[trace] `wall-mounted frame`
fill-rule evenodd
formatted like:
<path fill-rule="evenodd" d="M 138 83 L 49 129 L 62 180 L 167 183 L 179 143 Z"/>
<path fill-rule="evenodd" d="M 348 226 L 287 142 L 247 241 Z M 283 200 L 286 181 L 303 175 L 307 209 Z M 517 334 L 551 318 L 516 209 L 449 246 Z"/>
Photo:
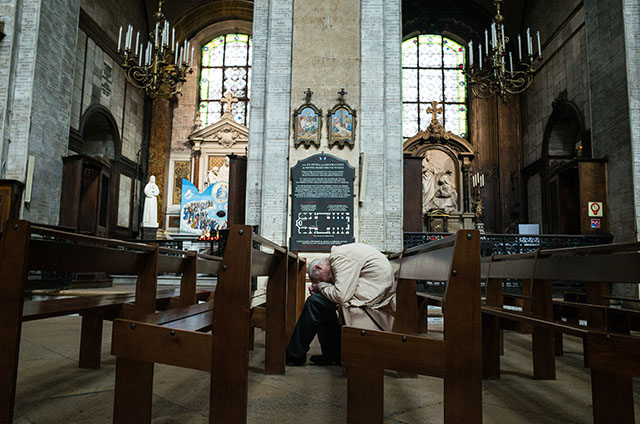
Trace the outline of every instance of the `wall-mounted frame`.
<path fill-rule="evenodd" d="M 330 148 L 336 145 L 340 148 L 348 147 L 353 149 L 355 142 L 356 114 L 356 110 L 345 103 L 344 96 L 346 93 L 342 88 L 339 94 L 338 103 L 328 111 L 327 117 L 328 135 L 328 144 Z"/>
<path fill-rule="evenodd" d="M 295 110 L 293 114 L 294 147 L 297 148 L 301 145 L 308 149 L 312 144 L 320 148 L 322 110 L 317 108 L 311 101 L 311 96 L 313 93 L 309 88 L 305 93 L 305 103 Z"/>

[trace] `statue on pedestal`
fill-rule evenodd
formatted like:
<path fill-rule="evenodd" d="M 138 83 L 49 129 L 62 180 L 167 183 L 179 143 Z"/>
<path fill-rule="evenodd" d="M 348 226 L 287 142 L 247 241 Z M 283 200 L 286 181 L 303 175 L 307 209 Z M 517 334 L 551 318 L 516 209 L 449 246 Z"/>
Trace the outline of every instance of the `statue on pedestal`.
<path fill-rule="evenodd" d="M 151 228 L 158 228 L 157 197 L 160 194 L 159 189 L 155 182 L 155 176 L 152 175 L 149 180 L 144 189 L 145 198 L 143 214 L 143 222 L 141 226 Z"/>

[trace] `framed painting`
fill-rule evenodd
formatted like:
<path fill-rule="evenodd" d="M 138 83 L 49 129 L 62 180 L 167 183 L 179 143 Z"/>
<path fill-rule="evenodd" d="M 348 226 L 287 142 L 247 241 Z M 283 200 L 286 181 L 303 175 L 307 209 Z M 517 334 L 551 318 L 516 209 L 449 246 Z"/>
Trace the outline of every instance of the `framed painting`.
<path fill-rule="evenodd" d="M 322 111 L 310 102 L 312 92 L 308 89 L 306 93 L 306 101 L 299 108 L 295 110 L 293 115 L 294 147 L 297 148 L 301 145 L 308 149 L 312 144 L 320 148 L 321 124 L 321 119 Z"/>
<path fill-rule="evenodd" d="M 340 148 L 347 146 L 350 148 L 354 148 L 355 138 L 356 116 L 356 111 L 343 101 L 346 93 L 343 88 L 339 93 L 339 103 L 329 110 L 327 117 L 328 133 L 328 141 L 329 147 L 337 146 Z"/>

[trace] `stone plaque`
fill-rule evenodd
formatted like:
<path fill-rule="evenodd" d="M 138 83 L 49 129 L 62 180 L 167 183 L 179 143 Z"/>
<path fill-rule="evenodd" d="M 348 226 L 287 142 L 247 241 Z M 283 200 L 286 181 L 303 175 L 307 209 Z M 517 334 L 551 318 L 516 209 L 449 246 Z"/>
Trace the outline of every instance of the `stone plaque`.
<path fill-rule="evenodd" d="M 291 170 L 292 188 L 292 215 L 290 248 L 295 251 L 329 251 L 332 246 L 353 242 L 353 186 L 355 175 L 354 167 L 350 166 L 347 161 L 338 158 L 332 155 L 323 153 L 311 156 L 298 162 Z"/>

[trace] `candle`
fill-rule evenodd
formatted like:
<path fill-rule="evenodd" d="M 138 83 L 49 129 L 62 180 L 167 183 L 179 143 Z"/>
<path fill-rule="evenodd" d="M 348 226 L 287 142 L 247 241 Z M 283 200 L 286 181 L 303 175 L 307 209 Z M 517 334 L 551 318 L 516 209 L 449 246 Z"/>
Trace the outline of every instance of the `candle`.
<path fill-rule="evenodd" d="M 538 31 L 537 30 L 537 35 L 538 53 L 539 57 L 542 57 L 541 46 L 540 32 Z"/>
<path fill-rule="evenodd" d="M 485 43 L 486 53 L 488 56 L 488 48 L 489 44 L 488 37 L 488 31 L 489 30 L 485 29 Z"/>
<path fill-rule="evenodd" d="M 522 36 L 518 35 L 518 55 L 519 61 L 522 61 L 522 52 L 521 41 L 521 37 Z"/>
<path fill-rule="evenodd" d="M 140 47 L 140 51 L 139 60 L 138 66 L 142 66 L 143 51 L 143 47 L 141 43 Z M 136 46 L 136 51 L 138 48 L 138 46 Z"/>
<path fill-rule="evenodd" d="M 159 41 L 158 36 L 159 24 L 160 23 L 156 22 L 155 31 L 154 43 L 156 47 L 158 47 L 158 43 Z"/>
<path fill-rule="evenodd" d="M 140 34 L 139 30 L 137 33 L 136 42 L 136 54 L 137 54 L 139 42 Z"/>
<path fill-rule="evenodd" d="M 479 64 L 479 68 L 482 69 L 483 62 L 482 57 L 482 47 L 480 43 L 478 46 L 479 60 L 478 58 Z"/>
<path fill-rule="evenodd" d="M 510 71 L 513 75 L 513 67 L 512 52 L 509 52 L 509 59 L 510 67 Z"/>
<path fill-rule="evenodd" d="M 118 52 L 121 51 L 121 46 L 122 30 L 122 25 L 119 30 L 118 47 Z"/>
<path fill-rule="evenodd" d="M 172 52 L 175 51 L 175 28 L 173 28 L 172 31 L 171 49 Z"/>
<path fill-rule="evenodd" d="M 481 188 L 484 187 L 484 176 L 482 173 L 480 176 L 480 184 Z"/>
<path fill-rule="evenodd" d="M 190 68 L 192 68 L 194 52 L 194 47 L 191 48 L 190 63 Z"/>
<path fill-rule="evenodd" d="M 501 36 L 503 48 L 507 47 L 506 46 L 505 37 L 505 33 L 504 26 L 505 25 L 501 24 Z"/>
<path fill-rule="evenodd" d="M 531 55 L 532 53 L 531 49 L 532 50 L 530 42 L 530 28 L 527 28 L 526 34 L 527 46 L 527 51 L 528 55 Z"/>
<path fill-rule="evenodd" d="M 496 48 L 497 44 L 497 40 L 496 27 L 495 23 L 492 23 L 492 47 L 495 48 Z"/>
<path fill-rule="evenodd" d="M 469 55 L 469 68 L 473 67 L 473 43 L 471 40 L 468 45 Z"/>

